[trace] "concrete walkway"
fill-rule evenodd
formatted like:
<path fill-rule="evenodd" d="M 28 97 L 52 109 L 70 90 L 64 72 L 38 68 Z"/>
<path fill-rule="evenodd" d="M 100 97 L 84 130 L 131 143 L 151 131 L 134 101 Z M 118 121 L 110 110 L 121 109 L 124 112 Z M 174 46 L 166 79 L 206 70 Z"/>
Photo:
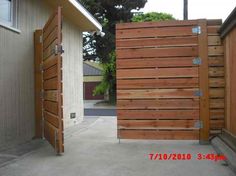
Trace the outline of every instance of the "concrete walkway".
<path fill-rule="evenodd" d="M 116 137 L 116 117 L 102 117 L 97 119 L 92 123 L 88 123 L 87 127 L 82 130 L 70 132 L 65 142 L 65 154 L 62 156 L 55 156 L 55 153 L 49 145 L 43 147 L 15 161 L 10 164 L 0 168 L 0 176 L 236 176 L 227 166 L 221 165 L 225 162 L 220 161 L 218 162 L 204 160 L 200 161 L 196 160 L 195 157 L 198 153 L 214 153 L 213 148 L 209 145 L 200 146 L 196 141 L 148 141 L 122 140 L 120 145 Z M 159 161 L 161 160 L 152 161 L 148 159 L 148 154 L 153 152 L 157 152 L 162 154 L 167 153 L 190 153 L 193 157 L 193 159 L 189 161 Z"/>

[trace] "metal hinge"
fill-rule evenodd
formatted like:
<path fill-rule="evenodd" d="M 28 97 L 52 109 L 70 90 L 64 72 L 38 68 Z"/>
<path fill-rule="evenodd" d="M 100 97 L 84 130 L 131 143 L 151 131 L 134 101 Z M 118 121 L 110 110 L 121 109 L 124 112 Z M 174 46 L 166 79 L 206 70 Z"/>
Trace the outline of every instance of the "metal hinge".
<path fill-rule="evenodd" d="M 43 99 L 44 97 L 44 93 L 43 89 L 40 93 L 40 98 Z"/>
<path fill-rule="evenodd" d="M 203 127 L 203 122 L 200 120 L 199 120 L 195 122 L 194 127 L 197 128 L 202 129 Z"/>
<path fill-rule="evenodd" d="M 203 94 L 201 90 L 196 91 L 194 92 L 194 96 L 198 96 L 199 97 L 203 96 Z"/>
<path fill-rule="evenodd" d="M 64 50 L 62 45 L 55 45 L 54 52 L 55 55 L 64 53 Z"/>
<path fill-rule="evenodd" d="M 196 65 L 201 65 L 202 63 L 202 61 L 200 57 L 197 57 L 193 59 L 193 64 Z"/>
<path fill-rule="evenodd" d="M 42 72 L 43 70 L 43 66 L 42 62 L 39 66 L 40 71 Z"/>
<path fill-rule="evenodd" d="M 192 33 L 195 34 L 201 34 L 201 26 L 197 26 L 193 28 L 192 29 Z"/>
<path fill-rule="evenodd" d="M 41 34 L 39 38 L 39 43 L 42 43 L 43 41 L 43 36 Z"/>

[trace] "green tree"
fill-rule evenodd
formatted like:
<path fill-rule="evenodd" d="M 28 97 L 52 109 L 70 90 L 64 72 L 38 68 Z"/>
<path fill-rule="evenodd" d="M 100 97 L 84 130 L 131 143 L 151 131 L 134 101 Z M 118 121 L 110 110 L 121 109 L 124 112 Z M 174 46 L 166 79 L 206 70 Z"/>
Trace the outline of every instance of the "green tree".
<path fill-rule="evenodd" d="M 87 58 L 93 57 L 95 54 L 99 58 L 101 62 L 105 63 L 109 61 L 109 54 L 115 50 L 115 27 L 116 23 L 123 22 L 130 22 L 133 16 L 132 10 L 140 10 L 138 9 L 143 8 L 147 1 L 148 0 L 131 0 L 133 1 L 127 0 L 79 0 L 97 20 L 103 25 L 103 31 L 107 34 L 103 37 L 97 36 L 92 36 L 89 34 L 85 34 L 84 39 L 84 57 Z"/>
<path fill-rule="evenodd" d="M 108 89 L 109 95 L 109 100 L 111 103 L 115 102 L 116 98 L 116 59 L 115 52 L 113 52 L 109 54 L 109 62 L 105 63 L 102 64 L 103 68 L 102 74 L 103 78 L 101 83 L 97 86 L 93 92 L 93 95 L 103 95 Z"/>
<path fill-rule="evenodd" d="M 135 15 L 134 17 L 133 15 L 132 22 L 141 22 L 156 21 L 172 20 L 176 19 L 170 14 L 164 13 L 153 12 L 149 12 L 151 13 L 147 13 L 143 14 L 143 13 Z"/>

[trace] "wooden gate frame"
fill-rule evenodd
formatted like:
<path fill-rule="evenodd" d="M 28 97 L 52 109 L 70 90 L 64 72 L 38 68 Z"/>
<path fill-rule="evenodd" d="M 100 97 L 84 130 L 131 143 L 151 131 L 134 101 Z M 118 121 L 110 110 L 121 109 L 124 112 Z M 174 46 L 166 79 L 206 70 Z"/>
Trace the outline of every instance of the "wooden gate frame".
<path fill-rule="evenodd" d="M 197 124 L 199 127 L 199 140 L 200 144 L 208 144 L 209 142 L 210 132 L 210 128 L 211 124 L 213 126 L 214 122 L 209 120 L 211 115 L 214 121 L 214 116 L 210 110 L 210 108 L 219 108 L 216 106 L 210 106 L 210 98 L 217 98 L 219 97 L 215 96 L 215 91 L 212 96 L 209 92 L 210 91 L 214 91 L 209 88 L 216 88 L 214 87 L 210 87 L 211 84 L 209 83 L 210 79 L 209 72 L 210 71 L 209 66 L 214 67 L 214 64 L 212 64 L 212 61 L 210 62 L 208 57 L 214 56 L 213 52 L 217 50 L 216 43 L 212 43 L 212 37 L 210 40 L 208 45 L 209 36 L 217 34 L 216 29 L 217 26 L 220 22 L 220 20 L 212 20 L 200 19 L 198 20 L 194 20 L 196 25 L 193 29 L 193 33 L 197 34 L 198 45 L 198 49 L 199 67 L 198 66 L 199 72 L 199 90 L 198 94 L 199 98 L 199 124 Z M 135 26 L 133 27 L 137 29 L 140 25 L 137 23 L 133 25 Z M 119 137 L 119 125 L 118 127 L 118 139 Z M 220 54 L 216 52 L 216 55 Z M 211 65 L 208 64 L 210 63 Z"/>
<path fill-rule="evenodd" d="M 58 7 L 56 11 L 52 14 L 46 23 L 43 29 L 36 30 L 34 34 L 35 64 L 35 130 L 35 138 L 43 138 L 47 139 L 50 144 L 54 147 L 57 154 L 60 154 L 64 152 L 64 136 L 63 127 L 62 92 L 62 57 L 61 55 L 64 51 L 61 44 L 62 40 L 62 35 L 61 31 L 62 25 L 62 14 L 61 7 Z M 50 75 L 49 68 L 56 66 L 55 70 L 57 79 L 56 84 L 56 89 L 50 86 L 46 88 L 44 85 L 44 76 L 49 73 Z M 50 106 L 45 103 L 47 101 L 56 101 L 56 111 L 53 105 L 50 110 Z M 44 49 L 44 44 L 45 44 L 48 38 L 52 41 Z M 47 32 L 47 36 L 44 38 L 45 31 Z M 51 24 L 53 28 L 49 28 Z M 52 34 L 54 38 L 50 37 Z M 55 92 L 49 92 L 53 90 Z M 55 78 L 51 76 L 50 78 Z M 47 53 L 47 55 L 43 54 Z"/>
<path fill-rule="evenodd" d="M 199 57 L 201 58 L 202 62 L 202 63 L 199 67 L 199 84 L 200 89 L 202 92 L 202 96 L 200 96 L 200 120 L 202 123 L 202 128 L 200 128 L 200 132 L 199 141 L 200 144 L 207 144 L 209 143 L 210 123 L 209 103 L 209 90 L 208 86 L 209 82 L 208 69 L 208 41 L 207 24 L 207 20 L 205 19 L 200 19 L 199 21 L 198 19 L 198 24 L 200 27 L 201 32 L 198 36 Z"/>

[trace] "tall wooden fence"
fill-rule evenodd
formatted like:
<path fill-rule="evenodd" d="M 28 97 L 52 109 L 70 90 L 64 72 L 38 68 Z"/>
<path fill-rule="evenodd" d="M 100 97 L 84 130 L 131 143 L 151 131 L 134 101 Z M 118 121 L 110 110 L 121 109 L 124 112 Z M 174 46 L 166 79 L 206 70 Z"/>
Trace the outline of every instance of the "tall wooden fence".
<path fill-rule="evenodd" d="M 224 108 L 222 102 L 224 99 L 224 83 L 223 79 L 224 73 L 223 56 L 222 58 L 223 51 L 217 30 L 221 22 L 218 20 L 205 21 L 207 20 L 194 20 L 190 21 L 174 21 L 160 22 L 128 23 L 118 24 L 116 28 L 117 68 L 117 98 L 118 128 L 118 137 L 124 139 L 199 139 L 207 142 L 210 132 L 216 133 L 223 125 L 223 114 Z"/>

